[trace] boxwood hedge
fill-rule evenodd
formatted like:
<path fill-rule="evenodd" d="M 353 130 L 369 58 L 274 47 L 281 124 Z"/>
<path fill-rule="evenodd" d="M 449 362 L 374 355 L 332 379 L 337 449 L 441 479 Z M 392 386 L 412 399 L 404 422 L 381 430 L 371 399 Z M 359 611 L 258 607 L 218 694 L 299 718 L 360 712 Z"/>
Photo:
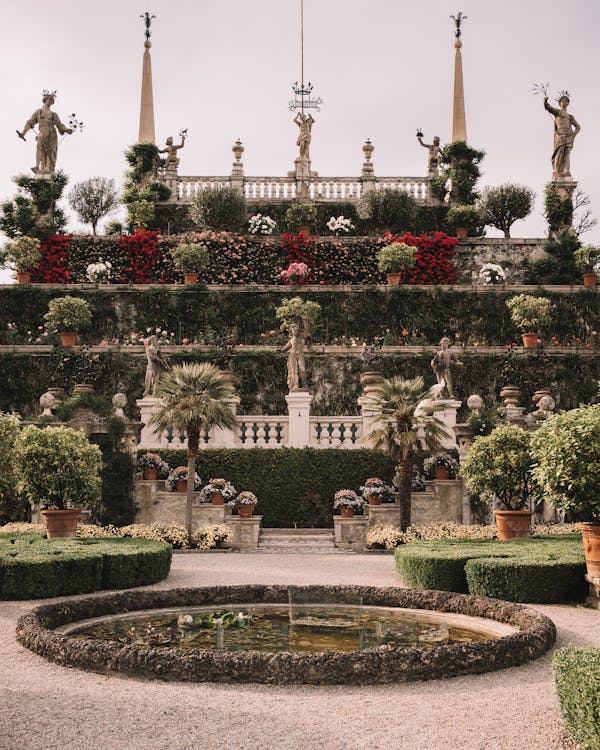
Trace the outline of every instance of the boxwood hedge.
<path fill-rule="evenodd" d="M 513 540 L 509 542 L 489 541 L 474 542 L 470 541 L 412 542 L 397 548 L 395 554 L 398 573 L 409 585 L 431 589 L 447 590 L 520 602 L 551 603 L 572 600 L 585 593 L 585 565 L 580 537 L 557 536 Z"/>
<path fill-rule="evenodd" d="M 581 750 L 600 750 L 600 649 L 563 648 L 556 651 L 553 658 L 555 681 L 561 713 L 565 723 Z"/>
<path fill-rule="evenodd" d="M 24 599 L 45 598 L 90 592 L 103 589 L 117 589 L 150 584 L 164 579 L 169 574 L 172 552 L 171 545 L 144 539 L 137 540 L 123 539 L 106 540 L 94 539 L 59 539 L 49 540 L 33 534 L 9 534 L 0 536 L 0 599 Z"/>

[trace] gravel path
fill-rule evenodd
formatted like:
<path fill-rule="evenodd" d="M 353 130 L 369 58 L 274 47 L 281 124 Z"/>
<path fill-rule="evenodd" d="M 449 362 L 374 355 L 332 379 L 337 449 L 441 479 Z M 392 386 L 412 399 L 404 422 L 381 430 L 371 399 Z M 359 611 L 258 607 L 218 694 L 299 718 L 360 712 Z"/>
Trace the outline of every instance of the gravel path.
<path fill-rule="evenodd" d="M 447 750 L 563 750 L 572 748 L 557 713 L 550 654 L 526 666 L 479 676 L 460 677 L 449 680 L 362 688 L 165 683 L 89 673 L 53 665 L 18 645 L 13 634 L 18 617 L 40 602 L 0 602 L 0 750 L 165 750 L 198 750 L 202 748 L 284 750 Z M 170 577 L 156 588 L 202 585 L 252 583 L 399 585 L 392 555 L 175 554 Z M 600 612 L 568 606 L 539 606 L 539 610 L 551 617 L 558 627 L 558 645 L 600 646 Z"/>

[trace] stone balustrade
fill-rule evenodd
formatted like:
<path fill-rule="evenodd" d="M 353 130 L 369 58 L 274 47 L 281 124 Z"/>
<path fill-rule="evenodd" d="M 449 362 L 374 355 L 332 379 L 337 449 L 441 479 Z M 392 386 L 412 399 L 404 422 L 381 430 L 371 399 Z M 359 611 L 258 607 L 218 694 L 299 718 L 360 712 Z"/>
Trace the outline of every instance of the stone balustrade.
<path fill-rule="evenodd" d="M 295 177 L 247 176 L 184 176 L 175 175 L 166 177 L 165 181 L 172 191 L 169 203 L 189 204 L 199 192 L 226 186 L 238 187 L 248 202 L 265 202 L 274 203 L 295 200 L 298 196 L 302 187 Z M 356 202 L 367 189 L 403 191 L 411 195 L 420 203 L 432 202 L 429 187 L 430 179 L 425 177 L 374 177 L 367 179 L 360 177 L 322 177 L 314 176 L 306 186 L 309 193 L 303 198 L 316 203 Z"/>

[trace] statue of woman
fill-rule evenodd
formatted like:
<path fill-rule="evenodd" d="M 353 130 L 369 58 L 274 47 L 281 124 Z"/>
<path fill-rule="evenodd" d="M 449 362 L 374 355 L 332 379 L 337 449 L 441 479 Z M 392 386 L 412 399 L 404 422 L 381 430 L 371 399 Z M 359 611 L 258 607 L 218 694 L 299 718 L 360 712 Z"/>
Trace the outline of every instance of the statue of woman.
<path fill-rule="evenodd" d="M 73 130 L 63 125 L 59 117 L 51 108 L 55 101 L 55 94 L 45 92 L 43 96 L 43 106 L 34 112 L 25 125 L 22 132 L 17 131 L 19 137 L 25 140 L 25 134 L 37 125 L 39 130 L 36 137 L 37 143 L 36 166 L 31 168 L 34 174 L 49 175 L 55 171 L 58 143 L 57 131 L 61 134 L 72 134 Z"/>
<path fill-rule="evenodd" d="M 169 364 L 162 355 L 158 346 L 156 336 L 150 336 L 144 343 L 147 360 L 147 365 L 145 377 L 145 387 L 143 397 L 152 396 L 156 395 L 161 373 L 171 369 Z"/>
<path fill-rule="evenodd" d="M 297 323 L 292 323 L 289 330 L 290 334 L 290 338 L 286 344 L 278 349 L 281 352 L 288 352 L 287 371 L 287 383 L 290 391 L 301 390 L 301 384 L 306 387 L 305 348 L 305 338 L 304 334 Z"/>
<path fill-rule="evenodd" d="M 548 104 L 548 97 L 544 96 L 544 106 L 547 111 L 554 116 L 554 150 L 552 156 L 553 172 L 552 181 L 571 181 L 570 166 L 570 153 L 573 147 L 575 137 L 581 129 L 574 117 L 566 111 L 571 99 L 563 92 L 558 100 L 559 110 Z"/>

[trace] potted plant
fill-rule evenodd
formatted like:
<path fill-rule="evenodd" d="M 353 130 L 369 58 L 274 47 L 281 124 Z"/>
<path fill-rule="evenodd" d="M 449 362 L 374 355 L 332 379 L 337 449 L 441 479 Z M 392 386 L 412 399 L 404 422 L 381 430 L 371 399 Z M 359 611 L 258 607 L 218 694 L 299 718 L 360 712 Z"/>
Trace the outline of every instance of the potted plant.
<path fill-rule="evenodd" d="M 423 465 L 424 471 L 427 479 L 446 480 L 451 479 L 455 479 L 458 475 L 460 467 L 457 461 L 446 453 L 441 453 L 425 458 Z"/>
<path fill-rule="evenodd" d="M 163 460 L 159 454 L 147 452 L 142 455 L 138 461 L 138 470 L 142 471 L 142 476 L 145 481 L 155 481 L 160 477 L 166 477 L 169 473 L 169 465 Z"/>
<path fill-rule="evenodd" d="M 399 242 L 395 242 L 380 248 L 377 254 L 378 270 L 387 275 L 387 283 L 390 285 L 399 285 L 402 272 L 409 270 L 414 267 L 416 248 L 405 243 Z"/>
<path fill-rule="evenodd" d="M 600 576 L 600 403 L 577 408 L 549 418 L 533 435 L 531 440 L 534 463 L 533 473 L 546 497 L 559 509 L 564 511 L 574 520 L 580 521 L 588 574 L 594 577 Z"/>
<path fill-rule="evenodd" d="M 306 236 L 310 234 L 310 227 L 316 225 L 317 219 L 317 212 L 315 207 L 309 204 L 296 201 L 291 204 L 286 211 L 284 219 L 285 225 L 288 231 Z"/>
<path fill-rule="evenodd" d="M 133 226 L 136 234 L 140 234 L 144 232 L 148 223 L 152 221 L 155 217 L 155 206 L 152 201 L 144 200 L 138 200 L 127 204 L 128 218 L 130 225 Z"/>
<path fill-rule="evenodd" d="M 288 267 L 281 272 L 281 276 L 285 284 L 302 284 L 309 273 L 309 267 L 303 262 L 293 262 L 288 265 Z"/>
<path fill-rule="evenodd" d="M 165 485 L 168 490 L 172 492 L 185 493 L 187 490 L 188 470 L 187 466 L 180 466 L 171 470 L 165 482 Z M 197 473 L 194 473 L 194 491 L 199 490 L 201 486 L 201 480 Z"/>
<path fill-rule="evenodd" d="M 359 497 L 355 491 L 350 489 L 341 489 L 335 493 L 333 506 L 334 510 L 339 510 L 341 518 L 349 518 L 353 517 L 356 511 L 362 511 L 366 504 L 366 501 L 361 497 Z"/>
<path fill-rule="evenodd" d="M 198 280 L 198 273 L 207 266 L 209 258 L 209 250 L 206 245 L 199 243 L 181 243 L 171 250 L 171 256 L 174 264 L 177 269 L 184 274 L 184 284 L 196 284 Z"/>
<path fill-rule="evenodd" d="M 260 213 L 257 213 L 250 218 L 248 224 L 248 230 L 250 234 L 259 235 L 272 235 L 277 225 L 275 221 L 268 216 L 264 216 Z"/>
<path fill-rule="evenodd" d="M 520 294 L 508 300 L 506 304 L 510 312 L 511 318 L 516 327 L 522 331 L 523 344 L 525 348 L 535 348 L 537 344 L 539 331 L 550 324 L 552 317 L 552 305 L 550 299 L 524 294 Z"/>
<path fill-rule="evenodd" d="M 199 502 L 209 502 L 214 505 L 223 505 L 225 501 L 230 501 L 236 496 L 237 491 L 233 485 L 223 478 L 211 478 L 206 486 L 202 488 L 199 497 Z"/>
<path fill-rule="evenodd" d="M 29 236 L 21 236 L 11 242 L 6 243 L 0 254 L 2 265 L 9 263 L 13 264 L 17 273 L 17 280 L 19 284 L 31 283 L 31 270 L 39 265 L 42 257 L 40 246 L 40 240 Z"/>
<path fill-rule="evenodd" d="M 337 217 L 331 216 L 327 223 L 327 227 L 335 236 L 339 236 L 341 232 L 348 234 L 355 226 L 350 219 L 346 218 L 342 215 Z"/>
<path fill-rule="evenodd" d="M 489 435 L 475 437 L 467 455 L 462 461 L 461 472 L 465 478 L 468 489 L 489 504 L 499 505 L 494 512 L 498 529 L 498 535 L 501 540 L 526 537 L 529 533 L 533 511 L 529 509 L 539 495 L 539 486 L 533 473 L 534 459 L 531 449 L 531 434 L 519 427 L 509 424 L 495 427 Z"/>
<path fill-rule="evenodd" d="M 21 431 L 15 442 L 14 462 L 18 469 L 17 491 L 23 493 L 32 504 L 40 504 L 48 538 L 75 536 L 78 521 L 82 508 L 92 506 L 100 499 L 101 485 L 100 473 L 102 466 L 102 455 L 99 447 L 91 443 L 81 431 L 62 426 L 40 429 L 34 426 L 28 426 Z"/>
<path fill-rule="evenodd" d="M 472 205 L 460 205 L 452 208 L 448 211 L 447 218 L 448 225 L 456 230 L 456 235 L 458 239 L 465 239 L 476 231 L 477 227 L 481 225 L 482 221 L 481 214 L 478 208 Z"/>
<path fill-rule="evenodd" d="M 249 518 L 252 516 L 254 508 L 258 502 L 255 494 L 248 491 L 242 491 L 234 498 L 228 502 L 229 506 L 236 509 L 238 516 L 242 518 Z"/>
<path fill-rule="evenodd" d="M 46 328 L 52 332 L 57 330 L 60 334 L 61 342 L 64 347 L 72 346 L 77 343 L 77 334 L 88 326 L 92 319 L 89 303 L 85 300 L 67 295 L 50 300 L 48 307 L 48 311 L 44 316 Z"/>
<path fill-rule="evenodd" d="M 360 486 L 360 492 L 369 505 L 380 505 L 384 502 L 393 500 L 393 492 L 392 488 L 386 485 L 381 478 L 377 477 L 367 478 L 364 486 Z"/>
<path fill-rule="evenodd" d="M 492 263 L 484 263 L 479 271 L 478 278 L 478 283 L 485 286 L 500 285 L 506 283 L 506 275 L 504 270 L 501 265 Z"/>
<path fill-rule="evenodd" d="M 584 286 L 595 286 L 597 282 L 597 275 L 600 270 L 600 247 L 589 245 L 578 248 L 574 253 L 575 266 L 583 273 L 583 282 Z"/>

